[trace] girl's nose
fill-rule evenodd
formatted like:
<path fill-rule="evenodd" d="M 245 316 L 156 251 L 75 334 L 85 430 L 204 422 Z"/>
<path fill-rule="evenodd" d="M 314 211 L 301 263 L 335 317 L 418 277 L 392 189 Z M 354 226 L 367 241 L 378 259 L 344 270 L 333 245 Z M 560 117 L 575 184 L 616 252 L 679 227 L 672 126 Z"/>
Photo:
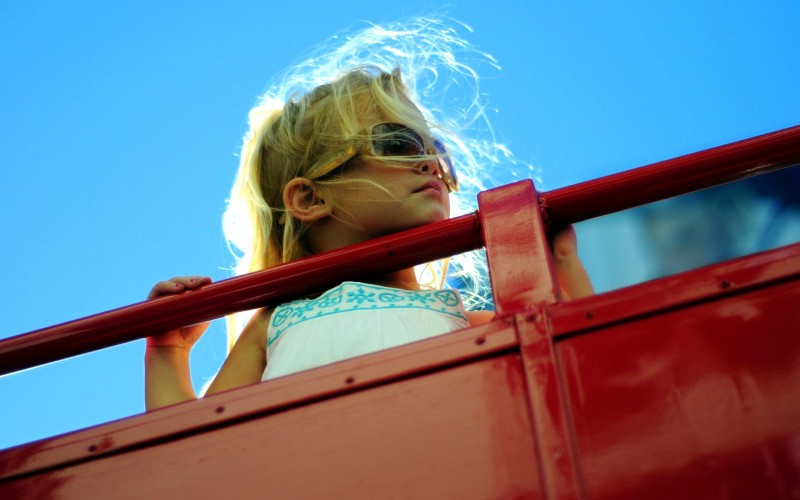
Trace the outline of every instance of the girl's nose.
<path fill-rule="evenodd" d="M 440 167 L 438 160 L 434 158 L 430 158 L 420 163 L 417 166 L 416 171 L 421 174 L 426 173 L 436 176 L 440 175 L 439 171 Z"/>

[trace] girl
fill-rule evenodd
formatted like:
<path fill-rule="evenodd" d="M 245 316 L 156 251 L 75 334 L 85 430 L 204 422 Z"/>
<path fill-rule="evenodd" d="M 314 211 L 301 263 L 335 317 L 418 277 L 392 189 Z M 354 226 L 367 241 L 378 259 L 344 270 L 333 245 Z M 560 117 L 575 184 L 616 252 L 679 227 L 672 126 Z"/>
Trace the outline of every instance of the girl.
<path fill-rule="evenodd" d="M 269 99 L 253 109 L 226 218 L 226 233 L 244 232 L 245 238 L 228 237 L 244 252 L 238 270 L 254 271 L 450 217 L 450 194 L 459 188 L 453 157 L 432 130 L 437 125 L 415 101 L 414 87 L 406 84 L 399 68 L 389 72 L 373 66 L 356 66 L 340 76 L 282 104 Z M 492 319 L 489 311 L 465 311 L 459 292 L 421 286 L 413 268 L 373 278 L 369 283 L 346 282 L 316 297 L 257 311 L 248 322 L 208 390 L 210 394 L 464 328 Z M 208 325 L 196 325 L 148 338 L 146 353 L 146 407 L 151 409 L 195 398 L 189 372 L 189 351 Z M 573 297 L 591 294 L 591 287 L 576 254 L 574 233 L 569 229 L 554 240 L 554 256 L 565 292 Z M 149 298 L 194 289 L 210 282 L 208 277 L 177 277 L 154 285 Z"/>

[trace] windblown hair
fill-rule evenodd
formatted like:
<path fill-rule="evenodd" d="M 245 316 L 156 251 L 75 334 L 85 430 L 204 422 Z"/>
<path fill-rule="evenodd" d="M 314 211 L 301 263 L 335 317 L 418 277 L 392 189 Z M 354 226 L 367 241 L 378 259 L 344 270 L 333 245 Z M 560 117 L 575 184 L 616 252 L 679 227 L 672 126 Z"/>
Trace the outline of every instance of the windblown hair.
<path fill-rule="evenodd" d="M 357 140 L 364 138 L 365 117 L 386 116 L 410 126 L 420 128 L 420 115 L 405 97 L 406 92 L 398 69 L 389 74 L 377 68 L 363 67 L 352 69 L 331 82 L 319 86 L 299 98 L 293 98 L 281 106 L 274 106 L 273 101 L 256 106 L 250 113 L 251 128 L 242 151 L 241 162 L 226 215 L 226 235 L 244 254 L 236 271 L 252 272 L 307 256 L 311 254 L 303 237 L 306 227 L 294 218 L 286 215 L 283 200 L 284 186 L 295 177 L 314 179 L 320 186 L 337 182 L 337 177 L 321 176 L 323 168 L 333 163 Z M 242 222 L 241 211 L 246 212 L 247 227 L 235 227 Z"/>
<path fill-rule="evenodd" d="M 319 176 L 320 170 L 334 162 L 365 131 L 364 116 L 387 116 L 418 130 L 432 130 L 447 144 L 458 172 L 463 200 L 451 199 L 453 215 L 459 215 L 474 210 L 476 192 L 490 187 L 491 169 L 503 159 L 512 160 L 507 150 L 494 142 L 474 64 L 500 69 L 491 57 L 474 49 L 458 35 L 456 29 L 437 19 L 418 18 L 384 26 L 372 25 L 358 33 L 337 35 L 285 74 L 266 92 L 249 114 L 249 129 L 244 138 L 239 168 L 224 218 L 225 235 L 236 256 L 236 274 L 260 270 L 311 254 L 304 238 L 305 226 L 284 212 L 283 189 L 293 177 L 305 177 L 323 185 L 337 180 Z M 470 254 L 455 260 L 461 286 L 482 292 L 482 273 Z M 478 302 L 479 292 L 465 296 L 467 304 Z M 467 130 L 476 138 L 467 139 Z"/>

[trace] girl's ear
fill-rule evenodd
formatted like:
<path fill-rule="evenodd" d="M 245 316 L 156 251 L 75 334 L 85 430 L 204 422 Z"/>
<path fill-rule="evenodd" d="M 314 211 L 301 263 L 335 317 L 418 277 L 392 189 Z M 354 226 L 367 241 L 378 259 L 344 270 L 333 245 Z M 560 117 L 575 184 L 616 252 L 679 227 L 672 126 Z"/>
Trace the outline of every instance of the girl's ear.
<path fill-rule="evenodd" d="M 327 201 L 325 195 L 317 184 L 308 179 L 298 177 L 293 179 L 288 182 L 284 189 L 283 198 L 284 205 L 289 214 L 296 219 L 307 223 L 319 221 L 332 214 L 332 204 Z"/>

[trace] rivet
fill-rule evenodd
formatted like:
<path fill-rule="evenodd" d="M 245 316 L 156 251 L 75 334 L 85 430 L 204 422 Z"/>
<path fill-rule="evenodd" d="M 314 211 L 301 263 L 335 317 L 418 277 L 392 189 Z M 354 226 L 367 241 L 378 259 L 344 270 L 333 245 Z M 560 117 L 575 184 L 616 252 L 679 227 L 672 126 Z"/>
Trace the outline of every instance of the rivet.
<path fill-rule="evenodd" d="M 722 280 L 720 283 L 720 288 L 725 289 L 729 288 L 731 285 L 731 283 L 727 280 Z"/>
<path fill-rule="evenodd" d="M 349 385 L 354 383 L 355 382 L 355 378 L 351 376 L 346 378 L 345 383 Z"/>
<path fill-rule="evenodd" d="M 594 318 L 594 313 L 591 311 L 589 311 L 585 313 L 585 318 L 588 320 L 590 320 Z"/>
<path fill-rule="evenodd" d="M 90 445 L 88 449 L 89 452 L 96 452 L 98 450 L 98 446 L 96 445 Z"/>
<path fill-rule="evenodd" d="M 475 344 L 478 345 L 483 345 L 485 342 L 485 337 L 479 337 L 475 339 Z"/>
<path fill-rule="evenodd" d="M 216 413 L 220 414 L 224 412 L 225 410 L 226 409 L 222 406 L 220 406 L 215 409 Z"/>
<path fill-rule="evenodd" d="M 525 318 L 526 322 L 535 322 L 537 318 L 537 315 L 535 314 L 530 314 Z"/>

